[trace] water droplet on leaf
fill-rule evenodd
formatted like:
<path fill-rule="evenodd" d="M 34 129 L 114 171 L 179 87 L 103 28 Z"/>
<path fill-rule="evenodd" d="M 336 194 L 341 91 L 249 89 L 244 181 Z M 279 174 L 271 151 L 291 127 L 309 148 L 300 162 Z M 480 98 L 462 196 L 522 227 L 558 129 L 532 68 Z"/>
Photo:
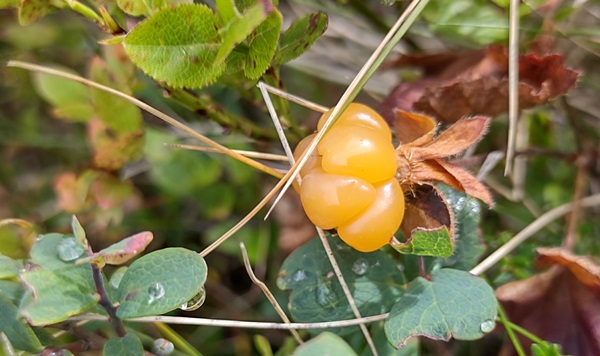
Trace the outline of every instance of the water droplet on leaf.
<path fill-rule="evenodd" d="M 328 286 L 321 282 L 317 286 L 315 293 L 316 291 L 316 299 L 318 304 L 324 307 L 330 307 L 336 300 L 335 294 L 333 292 Z"/>
<path fill-rule="evenodd" d="M 185 303 L 181 305 L 180 309 L 186 311 L 192 311 L 196 310 L 202 306 L 206 298 L 206 294 L 205 289 L 203 286 L 198 293 L 193 297 Z"/>
<path fill-rule="evenodd" d="M 303 280 L 307 279 L 307 275 L 305 271 L 301 269 L 297 269 L 292 275 L 292 280 L 295 282 L 299 282 Z"/>
<path fill-rule="evenodd" d="M 352 270 L 356 275 L 361 276 L 365 274 L 368 270 L 369 269 L 369 265 L 367 260 L 363 258 L 358 258 L 352 265 Z"/>
<path fill-rule="evenodd" d="M 480 326 L 481 331 L 484 333 L 489 333 L 495 329 L 496 324 L 494 320 L 487 320 L 483 322 L 482 322 Z"/>
<path fill-rule="evenodd" d="M 76 238 L 72 237 L 68 237 L 70 238 L 65 238 L 61 241 L 57 247 L 57 252 L 58 256 L 62 261 L 69 262 L 75 260 L 79 257 L 85 252 L 85 248 L 78 242 Z"/>
<path fill-rule="evenodd" d="M 148 304 L 151 304 L 160 299 L 164 296 L 165 292 L 164 286 L 157 282 L 151 285 L 148 289 Z"/>
<path fill-rule="evenodd" d="M 171 354 L 174 350 L 174 346 L 172 342 L 163 338 L 158 338 L 160 339 L 157 339 L 153 342 L 152 351 L 155 355 L 160 356 L 166 356 Z"/>

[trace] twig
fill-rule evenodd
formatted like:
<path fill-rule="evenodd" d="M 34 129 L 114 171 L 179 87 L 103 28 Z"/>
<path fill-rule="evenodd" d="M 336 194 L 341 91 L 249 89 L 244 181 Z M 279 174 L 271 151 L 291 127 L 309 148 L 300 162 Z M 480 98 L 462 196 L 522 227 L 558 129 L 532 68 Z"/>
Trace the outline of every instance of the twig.
<path fill-rule="evenodd" d="M 237 150 L 233 149 L 231 150 L 247 157 L 259 159 L 277 161 L 281 161 L 288 162 L 288 158 L 284 155 L 243 150 Z M 200 146 L 196 145 L 170 143 L 163 144 L 168 147 L 179 148 L 203 152 L 218 153 L 223 153 L 222 151 L 211 147 Z M 282 175 L 278 176 L 281 177 Z"/>
<path fill-rule="evenodd" d="M 512 192 L 513 200 L 519 201 L 524 199 L 525 193 L 525 182 L 527 174 L 527 163 L 528 157 L 525 155 L 517 155 L 513 156 L 514 163 L 511 177 L 512 185 Z M 529 120 L 522 120 L 517 123 L 517 129 L 515 143 L 515 151 L 525 150 L 529 144 Z"/>
<path fill-rule="evenodd" d="M 287 316 L 279 304 L 274 296 L 268 288 L 265 283 L 259 280 L 254 273 L 251 266 L 246 248 L 243 242 L 240 243 L 240 248 L 242 252 L 243 260 L 245 268 L 251 280 L 260 288 L 274 308 L 277 313 L 285 323 L 291 323 L 291 320 Z M 296 330 L 290 329 L 291 334 L 300 345 L 304 342 Z"/>
<path fill-rule="evenodd" d="M 512 173 L 516 139 L 517 123 L 519 113 L 518 102 L 518 83 L 519 79 L 518 72 L 518 62 L 519 50 L 518 46 L 519 22 L 519 0 L 510 0 L 509 13 L 509 37 L 508 60 L 508 87 L 509 93 L 508 97 L 509 103 L 509 127 L 507 148 L 505 172 L 505 175 L 509 175 Z"/>
<path fill-rule="evenodd" d="M 231 320 L 213 319 L 186 317 L 164 316 L 155 316 L 127 319 L 128 322 L 136 322 L 145 323 L 162 322 L 170 324 L 206 326 L 240 328 L 285 330 L 296 329 L 322 329 L 354 326 L 384 320 L 390 315 L 387 313 L 378 315 L 355 319 L 308 323 L 286 323 L 264 322 L 258 322 Z M 70 317 L 68 320 L 72 321 L 87 320 L 96 320 L 105 321 L 108 319 L 105 315 L 88 314 Z"/>
<path fill-rule="evenodd" d="M 556 219 L 568 213 L 573 210 L 574 203 L 568 203 L 553 209 L 543 214 L 538 218 L 517 234 L 509 241 L 494 252 L 470 271 L 471 274 L 478 275 L 489 269 L 522 243 L 541 229 Z M 590 207 L 600 205 L 600 194 L 595 194 L 578 201 L 582 207 Z"/>
<path fill-rule="evenodd" d="M 314 111 L 325 113 L 330 109 L 328 108 L 305 99 L 286 92 L 262 82 L 258 84 L 262 84 L 267 91 L 274 94 L 279 96 L 287 100 L 298 104 Z"/>
<path fill-rule="evenodd" d="M 257 86 L 261 92 L 266 103 L 267 109 L 275 127 L 276 131 L 286 155 L 291 164 L 294 164 L 293 153 L 287 139 L 283 128 L 281 124 L 276 111 L 265 86 L 264 82 L 259 82 Z"/>
<path fill-rule="evenodd" d="M 96 265 L 92 263 L 91 265 L 93 278 L 95 284 L 96 290 L 100 297 L 99 304 L 104 308 L 107 313 L 109 317 L 109 321 L 119 337 L 122 337 L 126 335 L 126 332 L 123 324 L 121 320 L 116 313 L 116 309 L 113 305 L 109 298 L 105 288 L 103 279 L 102 274 L 100 268 Z"/>

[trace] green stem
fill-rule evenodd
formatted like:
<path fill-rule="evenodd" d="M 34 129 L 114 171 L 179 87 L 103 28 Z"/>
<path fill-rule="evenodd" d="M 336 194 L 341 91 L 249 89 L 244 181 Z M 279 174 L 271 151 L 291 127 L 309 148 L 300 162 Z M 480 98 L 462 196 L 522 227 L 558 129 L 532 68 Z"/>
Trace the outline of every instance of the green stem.
<path fill-rule="evenodd" d="M 521 334 L 529 339 L 533 342 L 537 344 L 543 344 L 545 341 L 529 331 L 521 327 L 520 326 L 509 321 L 507 321 L 510 326 L 510 328 L 514 329 L 515 331 Z"/>
<path fill-rule="evenodd" d="M 507 333 L 516 351 L 519 356 L 524 356 L 526 355 L 520 342 L 514 332 L 513 329 L 516 325 L 510 322 L 507 317 L 502 307 L 499 304 L 498 309 L 498 316 L 501 322 L 504 326 Z"/>
<path fill-rule="evenodd" d="M 187 355 L 200 356 L 204 356 L 176 332 L 167 325 L 163 323 L 157 322 L 152 323 L 166 339 L 172 342 L 177 349 L 183 352 Z"/>
<path fill-rule="evenodd" d="M 106 26 L 104 19 L 93 10 L 85 5 L 75 0 L 67 0 L 67 4 L 69 5 L 71 9 L 79 13 L 84 16 L 93 20 L 97 22 L 103 26 Z"/>
<path fill-rule="evenodd" d="M 253 137 L 272 140 L 277 138 L 275 130 L 261 127 L 249 120 L 245 118 L 228 113 L 218 104 L 213 101 L 208 95 L 202 94 L 198 94 L 179 89 L 167 89 L 168 96 L 190 110 L 197 112 L 201 112 L 206 115 L 211 119 L 223 126 L 234 130 L 238 130 Z"/>

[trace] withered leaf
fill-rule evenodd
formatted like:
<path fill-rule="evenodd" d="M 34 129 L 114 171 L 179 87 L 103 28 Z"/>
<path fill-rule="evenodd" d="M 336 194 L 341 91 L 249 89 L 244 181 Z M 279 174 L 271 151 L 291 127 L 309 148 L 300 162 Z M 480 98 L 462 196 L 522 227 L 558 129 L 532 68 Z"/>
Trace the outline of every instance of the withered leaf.
<path fill-rule="evenodd" d="M 484 50 L 470 53 L 459 57 L 434 55 L 436 60 L 412 60 L 408 58 L 396 62 L 396 67 L 410 65 L 424 68 L 425 76 L 418 81 L 401 83 L 382 103 L 382 114 L 390 123 L 394 122 L 394 109 L 420 111 L 434 116 L 443 121 L 454 122 L 466 116 L 479 115 L 493 116 L 506 112 L 508 107 L 508 60 L 506 47 L 493 45 Z M 519 57 L 519 82 L 518 87 L 519 105 L 522 109 L 545 103 L 565 93 L 575 85 L 580 73 L 565 66 L 563 54 L 552 54 L 541 56 L 531 53 Z"/>
<path fill-rule="evenodd" d="M 542 265 L 551 267 L 545 271 L 525 280 L 507 283 L 496 290 L 496 295 L 505 308 L 510 320 L 545 340 L 562 345 L 563 353 L 575 355 L 600 355 L 600 266 L 587 257 L 577 256 L 562 248 L 537 249 L 540 256 L 538 261 Z M 500 355 L 516 355 L 511 343 L 506 342 Z M 521 341 L 525 347 L 529 347 L 532 342 L 522 337 Z"/>
<path fill-rule="evenodd" d="M 405 237 L 409 240 L 414 230 L 433 231 L 447 227 L 452 237 L 454 232 L 454 221 L 451 209 L 450 209 L 442 192 L 436 187 L 432 185 L 422 185 L 415 188 L 412 193 L 410 192 L 406 194 L 406 208 L 404 217 L 401 225 L 401 229 Z"/>

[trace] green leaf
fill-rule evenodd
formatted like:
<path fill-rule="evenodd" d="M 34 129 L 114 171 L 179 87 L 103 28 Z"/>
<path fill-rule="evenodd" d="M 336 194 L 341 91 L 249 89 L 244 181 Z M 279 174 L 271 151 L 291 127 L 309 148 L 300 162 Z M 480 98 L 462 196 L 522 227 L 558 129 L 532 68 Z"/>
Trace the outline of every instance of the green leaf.
<path fill-rule="evenodd" d="M 59 77 L 39 72 L 33 73 L 33 83 L 37 93 L 46 101 L 55 107 L 54 113 L 60 118 L 77 121 L 87 121 L 93 116 L 93 109 L 89 97 L 88 89 L 83 84 Z M 76 74 L 71 70 L 61 68 L 56 68 L 71 74 Z"/>
<path fill-rule="evenodd" d="M 133 356 L 144 355 L 143 345 L 137 336 L 131 333 L 127 333 L 124 337 L 120 338 L 113 338 L 108 340 L 105 344 L 103 350 L 103 355 L 110 356 L 114 355 L 127 356 Z"/>
<path fill-rule="evenodd" d="M 399 350 L 393 347 L 388 341 L 385 334 L 383 323 L 377 323 L 371 325 L 369 329 L 375 346 L 378 352 L 379 356 L 421 356 L 420 349 L 421 344 L 419 338 L 412 338 Z M 371 356 L 373 354 L 369 346 L 365 342 L 365 346 L 360 356 Z"/>
<path fill-rule="evenodd" d="M 481 236 L 479 226 L 481 218 L 481 204 L 479 200 L 442 184 L 436 185 L 443 193 L 446 198 L 454 216 L 456 227 L 454 244 L 454 253 L 450 257 L 443 259 L 439 259 L 435 262 L 442 267 L 450 267 L 456 269 L 469 270 L 477 264 L 485 249 Z"/>
<path fill-rule="evenodd" d="M 8 298 L 14 302 L 14 303 L 18 303 L 21 299 L 25 291 L 25 290 L 22 284 L 14 281 L 0 280 L 0 294 Z"/>
<path fill-rule="evenodd" d="M 466 272 L 452 269 L 442 269 L 433 272 L 429 281 L 421 277 L 416 278 L 402 294 L 391 310 L 389 318 L 385 322 L 385 331 L 389 342 L 398 347 L 403 346 L 409 338 L 416 336 L 423 336 L 438 340 L 448 340 L 452 337 L 462 340 L 473 340 L 481 337 L 493 327 L 497 311 L 497 302 L 493 290 L 485 281 Z"/>
<path fill-rule="evenodd" d="M 77 261 L 78 263 L 89 262 L 94 263 L 102 267 L 106 264 L 115 265 L 123 264 L 143 251 L 153 239 L 153 235 L 150 231 L 145 231 L 126 238 L 86 258 Z"/>
<path fill-rule="evenodd" d="M 127 14 L 134 16 L 138 16 L 143 15 L 148 16 L 151 12 L 147 2 L 144 0 L 117 0 L 116 2 L 118 7 Z"/>
<path fill-rule="evenodd" d="M 320 12 L 316 12 L 305 16 L 295 21 L 282 35 L 280 41 L 280 48 L 273 61 L 273 65 L 280 65 L 296 58 L 309 49 L 314 43 L 326 30 L 328 23 L 328 18 L 326 14 Z"/>
<path fill-rule="evenodd" d="M 81 313 L 97 304 L 99 297 L 95 292 L 95 287 L 93 282 L 90 264 L 78 265 L 72 265 L 66 268 L 51 271 L 42 269 L 24 273 L 20 276 L 24 282 L 33 293 L 33 298 L 24 303 L 20 313 L 33 325 L 48 325 L 62 321 L 71 316 Z"/>
<path fill-rule="evenodd" d="M 19 319 L 17 307 L 11 300 L 4 296 L 0 295 L 0 323 L 0 333 L 4 333 L 14 348 L 36 354 L 42 351 L 43 347 L 30 326 L 23 320 Z"/>
<path fill-rule="evenodd" d="M 49 234 L 41 235 L 33 246 L 30 252 L 30 255 L 32 262 L 46 270 L 56 270 L 66 268 L 73 265 L 73 264 L 60 259 L 58 255 L 58 248 L 65 240 L 69 236 L 56 233 L 51 233 Z"/>
<path fill-rule="evenodd" d="M 217 13 L 221 20 L 222 24 L 229 23 L 233 19 L 240 16 L 234 4 L 233 0 L 216 0 L 216 5 Z"/>
<path fill-rule="evenodd" d="M 351 347 L 340 337 L 330 332 L 324 332 L 307 342 L 297 348 L 293 354 L 295 356 L 304 356 L 327 355 L 344 355 L 348 356 L 357 355 Z"/>
<path fill-rule="evenodd" d="M 20 269 L 18 263 L 14 260 L 4 255 L 0 254 L 0 279 L 5 279 L 10 278 L 17 277 Z"/>
<path fill-rule="evenodd" d="M 118 294 L 120 306 L 116 314 L 122 318 L 131 318 L 165 313 L 178 308 L 199 293 L 206 279 L 207 269 L 205 262 L 196 252 L 182 248 L 168 248 L 147 254 L 134 262 L 125 273 L 119 285 Z"/>
<path fill-rule="evenodd" d="M 123 134 L 132 133 L 142 128 L 142 116 L 141 111 L 138 107 L 123 99 L 116 97 L 112 94 L 98 89 L 91 89 L 91 96 L 97 117 L 112 130 L 119 134 Z M 116 89 L 126 94 L 131 94 L 131 89 L 115 77 L 119 74 L 114 73 L 106 62 L 98 57 L 92 60 L 90 67 L 90 78 L 96 82 Z"/>
<path fill-rule="evenodd" d="M 42 18 L 49 13 L 54 10 L 54 6 L 53 6 L 51 1 L 45 0 L 21 0 L 18 15 L 19 22 L 22 26 L 26 26 L 31 24 L 37 21 Z"/>
<path fill-rule="evenodd" d="M 215 81 L 225 69 L 225 63 L 215 64 L 215 59 L 221 44 L 221 39 L 217 30 L 218 19 L 210 8 L 205 5 L 195 4 L 189 4 L 159 11 L 155 15 L 139 24 L 128 34 L 124 42 L 124 47 L 131 60 L 147 74 L 157 80 L 164 82 L 170 86 L 176 88 L 186 87 L 191 88 L 202 87 Z"/>
<path fill-rule="evenodd" d="M 284 262 L 279 273 L 277 284 L 280 289 L 291 290 L 289 297 L 289 310 L 294 320 L 301 322 L 310 322 L 348 319 L 353 318 L 353 314 L 319 239 L 313 239 L 291 253 Z M 388 255 L 380 251 L 369 253 L 361 253 L 351 248 L 336 237 L 329 237 L 328 239 L 334 254 L 362 316 L 373 315 L 387 312 L 399 295 L 405 281 L 395 261 Z"/>
<path fill-rule="evenodd" d="M 535 343 L 531 345 L 531 354 L 534 356 L 564 356 L 561 349 L 561 345 L 547 342 L 541 343 Z"/>
<path fill-rule="evenodd" d="M 204 153 L 192 152 L 179 149 L 166 149 L 163 143 L 174 142 L 174 137 L 155 130 L 146 130 L 146 138 L 144 150 L 145 156 L 150 164 L 150 175 L 154 183 L 169 193 L 178 197 L 188 197 L 196 191 L 213 184 L 220 178 L 223 169 L 215 157 Z"/>
<path fill-rule="evenodd" d="M 267 18 L 256 30 L 254 34 L 250 36 L 249 43 L 248 55 L 245 62 L 244 71 L 245 76 L 250 79 L 255 80 L 261 77 L 270 66 L 278 45 L 278 41 L 282 26 L 283 21 L 281 13 L 275 8 Z"/>
<path fill-rule="evenodd" d="M 85 231 L 79 221 L 75 215 L 73 215 L 71 224 L 72 228 L 73 234 L 79 243 L 87 250 L 87 249 L 89 245 L 87 240 Z"/>
<path fill-rule="evenodd" d="M 13 8 L 18 8 L 20 4 L 20 1 L 18 0 L 0 0 L 0 9 Z"/>
<path fill-rule="evenodd" d="M 448 257 L 452 255 L 453 251 L 453 241 L 448 228 L 444 227 L 440 229 L 432 231 L 418 230 L 413 231 L 413 233 L 406 243 L 393 244 L 392 247 L 400 253 L 411 254 L 422 256 L 429 256 Z"/>
<path fill-rule="evenodd" d="M 247 38 L 267 17 L 272 8 L 265 5 L 267 3 L 257 2 L 256 4 L 245 11 L 242 16 L 233 18 L 226 26 L 219 31 L 222 38 L 222 43 L 215 59 L 215 64 L 218 65 L 224 62 L 226 58 L 231 52 L 233 48 Z"/>

